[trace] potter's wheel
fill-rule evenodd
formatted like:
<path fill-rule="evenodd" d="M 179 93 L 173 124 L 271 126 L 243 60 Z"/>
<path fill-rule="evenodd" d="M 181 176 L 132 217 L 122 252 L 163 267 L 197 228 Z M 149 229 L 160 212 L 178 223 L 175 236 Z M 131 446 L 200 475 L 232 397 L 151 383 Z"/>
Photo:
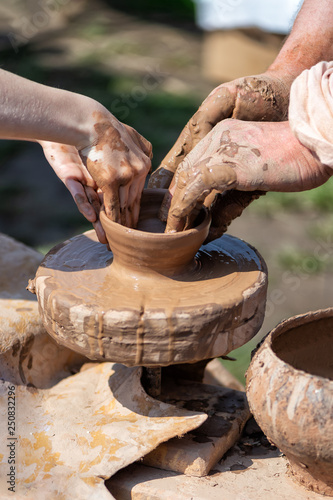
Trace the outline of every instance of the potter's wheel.
<path fill-rule="evenodd" d="M 143 274 L 138 278 L 130 272 L 120 273 L 114 264 L 112 254 L 106 247 L 97 241 L 94 231 L 89 231 L 57 246 L 47 254 L 36 275 L 35 287 L 42 319 L 47 330 L 58 342 L 95 360 L 109 360 L 127 365 L 162 366 L 179 363 L 190 363 L 223 355 L 244 344 L 256 334 L 263 322 L 267 284 L 267 276 L 265 263 L 258 253 L 246 243 L 234 237 L 226 235 L 200 248 L 191 270 L 177 277 L 158 276 Z"/>

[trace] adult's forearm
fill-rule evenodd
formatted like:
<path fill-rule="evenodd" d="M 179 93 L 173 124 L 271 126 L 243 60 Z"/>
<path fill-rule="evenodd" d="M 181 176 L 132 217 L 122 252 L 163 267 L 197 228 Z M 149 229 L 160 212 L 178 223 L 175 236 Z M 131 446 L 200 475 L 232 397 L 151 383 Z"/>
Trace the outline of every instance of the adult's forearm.
<path fill-rule="evenodd" d="M 103 115 L 108 116 L 109 114 L 105 108 L 94 100 L 82 95 L 36 83 L 0 69 L 0 138 L 52 141 L 75 146 L 79 148 L 84 147 L 94 142 L 94 123 Z"/>
<path fill-rule="evenodd" d="M 328 61 L 333 60 L 333 0 L 305 0 L 303 5 L 295 21 L 291 32 L 280 52 L 268 71 L 273 73 L 277 72 L 293 80 L 305 69 L 309 68 L 320 61 Z"/>

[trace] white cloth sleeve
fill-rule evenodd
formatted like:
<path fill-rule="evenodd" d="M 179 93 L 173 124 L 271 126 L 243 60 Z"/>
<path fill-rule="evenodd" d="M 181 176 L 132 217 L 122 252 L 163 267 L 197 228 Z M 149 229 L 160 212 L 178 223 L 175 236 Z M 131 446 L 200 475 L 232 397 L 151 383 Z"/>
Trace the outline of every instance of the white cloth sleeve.
<path fill-rule="evenodd" d="M 311 68 L 302 72 L 295 80 L 292 85 L 290 93 L 289 116 L 289 120 L 290 126 L 294 134 L 301 143 L 316 154 L 321 162 L 329 167 L 333 168 L 333 62 L 320 62 Z"/>

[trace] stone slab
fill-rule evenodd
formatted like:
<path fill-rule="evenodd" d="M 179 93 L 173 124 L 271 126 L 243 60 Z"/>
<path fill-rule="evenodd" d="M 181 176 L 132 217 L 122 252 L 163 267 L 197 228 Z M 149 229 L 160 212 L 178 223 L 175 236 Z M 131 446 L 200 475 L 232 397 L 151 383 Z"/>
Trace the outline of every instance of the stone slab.
<path fill-rule="evenodd" d="M 179 408 L 207 413 L 208 419 L 201 426 L 185 435 L 180 439 L 175 438 L 163 443 L 143 458 L 143 464 L 159 468 L 183 473 L 190 476 L 206 476 L 214 465 L 218 462 L 231 446 L 237 441 L 246 422 L 250 417 L 245 392 L 199 383 L 181 381 L 176 385 L 164 389 L 166 396 L 159 397 L 165 402 L 173 404 Z"/>
<path fill-rule="evenodd" d="M 252 451 L 245 452 L 237 445 L 232 448 L 221 462 L 215 466 L 213 471 L 206 477 L 191 477 L 173 472 L 165 471 L 139 464 L 133 464 L 119 472 L 105 483 L 117 500 L 268 500 L 325 500 L 329 498 L 307 490 L 297 484 L 289 477 L 287 459 L 277 450 L 269 449 L 261 444 L 250 447 Z"/>

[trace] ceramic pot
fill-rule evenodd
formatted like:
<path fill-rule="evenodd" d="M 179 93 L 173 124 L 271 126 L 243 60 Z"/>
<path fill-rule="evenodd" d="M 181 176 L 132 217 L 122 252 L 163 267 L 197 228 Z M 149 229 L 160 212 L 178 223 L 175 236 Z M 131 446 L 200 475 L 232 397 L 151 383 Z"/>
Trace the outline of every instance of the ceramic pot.
<path fill-rule="evenodd" d="M 307 488 L 322 494 L 333 496 L 333 308 L 330 308 L 294 317 L 280 323 L 265 339 L 255 354 L 247 372 L 247 394 L 251 411 L 265 434 L 288 458 L 290 465 L 290 472 L 296 480 Z"/>
<path fill-rule="evenodd" d="M 165 223 L 161 222 L 158 217 L 162 201 L 167 190 L 163 189 L 145 189 L 142 194 L 140 214 L 138 229 L 131 229 L 107 219 L 105 212 L 101 212 L 100 219 L 108 241 L 113 254 L 113 260 L 114 270 L 120 267 L 136 273 L 147 273 L 147 271 L 154 271 L 166 276 L 172 276 L 189 271 L 194 264 L 194 257 L 208 235 L 211 218 L 206 208 L 202 208 L 196 220 L 193 228 L 177 233 L 164 233 Z"/>

